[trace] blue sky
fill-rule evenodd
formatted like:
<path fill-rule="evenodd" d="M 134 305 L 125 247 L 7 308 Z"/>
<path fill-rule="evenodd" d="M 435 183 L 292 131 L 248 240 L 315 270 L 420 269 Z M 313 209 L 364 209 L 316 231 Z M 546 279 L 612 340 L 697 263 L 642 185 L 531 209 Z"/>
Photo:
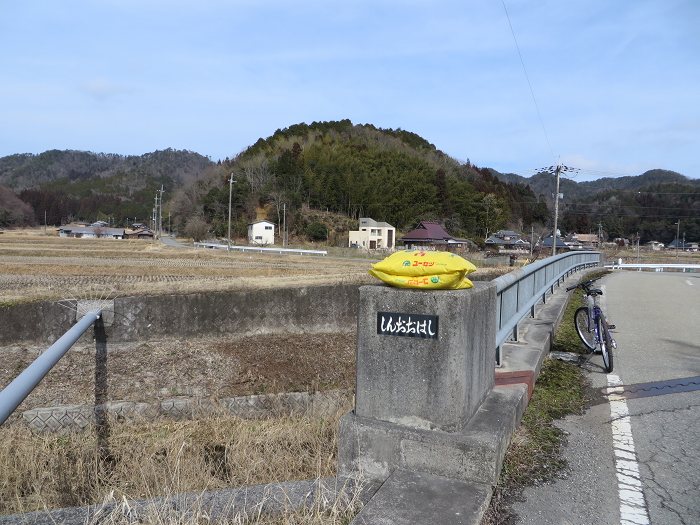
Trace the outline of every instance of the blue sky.
<path fill-rule="evenodd" d="M 583 169 L 577 180 L 640 173 L 651 168 L 669 169 L 700 179 L 700 2 L 693 0 L 504 0 L 538 106 L 533 100 L 501 0 L 422 1 L 418 0 L 283 1 L 245 0 L 62 0 L 0 0 L 0 154 L 37 153 L 50 149 L 73 149 L 136 155 L 168 147 L 192 150 L 216 159 L 234 156 L 257 140 L 294 123 L 348 118 L 355 122 L 408 130 L 419 134 L 456 159 L 525 175 L 558 161 Z"/>

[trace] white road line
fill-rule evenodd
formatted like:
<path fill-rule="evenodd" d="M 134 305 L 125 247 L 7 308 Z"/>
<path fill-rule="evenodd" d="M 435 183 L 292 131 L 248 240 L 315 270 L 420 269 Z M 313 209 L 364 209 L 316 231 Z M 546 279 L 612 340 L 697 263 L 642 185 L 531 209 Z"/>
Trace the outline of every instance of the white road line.
<path fill-rule="evenodd" d="M 693 286 L 693 282 L 689 279 L 685 279 L 687 280 L 685 281 L 689 286 Z"/>
<path fill-rule="evenodd" d="M 612 425 L 613 444 L 620 505 L 620 525 L 649 525 L 650 521 L 643 493 L 636 453 L 635 451 L 628 408 L 625 398 L 614 393 L 617 392 L 622 393 L 622 383 L 618 375 L 610 374 L 607 377 L 610 396 L 609 397 Z"/>

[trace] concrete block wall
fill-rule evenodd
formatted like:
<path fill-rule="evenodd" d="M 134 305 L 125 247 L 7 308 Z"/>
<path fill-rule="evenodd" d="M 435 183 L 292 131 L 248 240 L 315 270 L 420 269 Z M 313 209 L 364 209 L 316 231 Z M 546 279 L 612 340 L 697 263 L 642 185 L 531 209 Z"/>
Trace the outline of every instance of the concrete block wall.
<path fill-rule="evenodd" d="M 115 298 L 113 322 L 106 330 L 112 342 L 142 341 L 166 337 L 183 337 L 231 333 L 242 334 L 346 331 L 355 329 L 359 294 L 357 285 L 333 285 L 242 291 L 235 291 L 174 295 L 140 296 Z M 74 302 L 44 302 L 24 304 L 0 309 L 0 345 L 26 341 L 52 343 L 64 334 L 75 322 Z"/>

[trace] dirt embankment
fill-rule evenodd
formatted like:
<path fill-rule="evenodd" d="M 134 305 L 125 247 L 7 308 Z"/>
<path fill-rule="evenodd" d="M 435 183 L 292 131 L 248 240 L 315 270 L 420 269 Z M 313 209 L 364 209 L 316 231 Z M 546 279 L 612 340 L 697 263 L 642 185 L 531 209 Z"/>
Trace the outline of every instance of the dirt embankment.
<path fill-rule="evenodd" d="M 191 397 L 222 398 L 255 394 L 300 391 L 318 391 L 353 388 L 355 369 L 355 333 L 334 333 L 330 334 L 295 334 L 163 340 L 140 343 L 107 344 L 106 358 L 99 358 L 94 344 L 79 343 L 72 348 L 22 404 L 19 410 L 70 404 L 91 404 L 95 402 L 96 374 L 106 370 L 106 387 L 107 401 L 137 401 L 150 403 L 179 396 Z M 3 348 L 3 358 L 0 367 L 0 387 L 7 384 L 46 348 L 37 346 L 13 345 Z"/>

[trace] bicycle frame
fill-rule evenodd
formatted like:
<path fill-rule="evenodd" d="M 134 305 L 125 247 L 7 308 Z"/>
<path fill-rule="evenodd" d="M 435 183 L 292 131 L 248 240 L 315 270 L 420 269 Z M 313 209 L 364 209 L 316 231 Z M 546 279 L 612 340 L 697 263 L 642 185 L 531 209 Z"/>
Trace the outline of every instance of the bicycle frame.
<path fill-rule="evenodd" d="M 598 321 L 601 314 L 601 310 L 598 304 L 597 298 L 596 296 L 586 295 L 586 298 L 589 315 L 588 316 L 588 320 L 589 326 L 587 327 L 589 332 L 593 332 L 594 330 L 595 336 L 596 344 L 598 344 L 602 341 L 601 335 L 599 332 L 599 327 L 600 323 Z"/>

